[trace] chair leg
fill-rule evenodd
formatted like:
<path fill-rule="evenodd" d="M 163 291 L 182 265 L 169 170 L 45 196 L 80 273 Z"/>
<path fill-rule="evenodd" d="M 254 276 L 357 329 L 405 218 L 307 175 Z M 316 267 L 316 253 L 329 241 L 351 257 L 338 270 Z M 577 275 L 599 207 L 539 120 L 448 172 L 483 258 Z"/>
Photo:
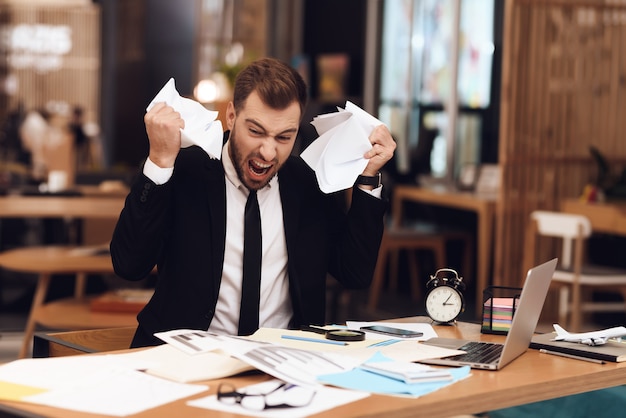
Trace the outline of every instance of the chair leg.
<path fill-rule="evenodd" d="M 19 354 L 19 358 L 25 358 L 29 351 L 30 345 L 32 341 L 36 324 L 36 312 L 43 303 L 48 290 L 49 284 L 51 279 L 51 275 L 43 272 L 39 277 L 33 300 L 24 333 L 24 336 L 21 348 Z"/>
<path fill-rule="evenodd" d="M 418 264 L 416 259 L 417 255 L 416 255 L 415 251 L 408 251 L 407 257 L 409 266 L 410 274 L 410 284 L 411 294 L 412 300 L 416 301 L 420 300 L 421 294 L 419 275 Z"/>
<path fill-rule="evenodd" d="M 389 251 L 389 279 L 388 277 L 389 286 L 388 287 L 390 291 L 396 291 L 398 287 L 398 275 L 399 253 L 400 251 L 397 249 L 393 249 Z"/>
<path fill-rule="evenodd" d="M 473 271 L 474 266 L 472 262 L 473 257 L 472 256 L 472 246 L 471 239 L 468 237 L 463 238 L 463 268 L 465 269 L 465 273 L 462 277 L 467 278 L 468 274 Z M 485 289 L 478 289 L 478 291 L 482 291 Z"/>
<path fill-rule="evenodd" d="M 441 240 L 433 246 L 433 250 L 435 261 L 436 267 L 435 265 L 435 270 L 442 268 L 447 268 L 446 245 L 445 240 Z"/>
<path fill-rule="evenodd" d="M 77 300 L 81 300 L 83 299 L 85 295 L 86 283 L 87 275 L 83 272 L 76 274 L 75 288 L 74 295 Z"/>
<path fill-rule="evenodd" d="M 368 310 L 375 311 L 377 306 L 385 274 L 385 270 L 387 259 L 388 249 L 381 245 L 377 262 L 374 273 L 373 279 L 370 288 L 368 306 Z"/>
<path fill-rule="evenodd" d="M 563 326 L 566 324 L 567 319 L 568 315 L 568 311 L 570 310 L 569 301 L 569 290 L 568 285 L 562 285 L 559 290 L 558 317 L 559 324 Z M 568 328 L 569 328 L 571 324 L 567 324 Z"/>
<path fill-rule="evenodd" d="M 574 332 L 580 332 L 581 330 L 582 307 L 581 298 L 581 289 L 579 284 L 573 284 L 572 289 L 572 301 L 570 310 L 571 316 L 571 327 Z"/>

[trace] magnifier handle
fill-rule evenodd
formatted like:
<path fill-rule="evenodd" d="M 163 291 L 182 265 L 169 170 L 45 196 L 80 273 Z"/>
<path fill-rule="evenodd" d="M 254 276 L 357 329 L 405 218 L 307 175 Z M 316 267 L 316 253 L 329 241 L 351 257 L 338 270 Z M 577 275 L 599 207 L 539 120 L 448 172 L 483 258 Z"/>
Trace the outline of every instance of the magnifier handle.
<path fill-rule="evenodd" d="M 322 334 L 322 335 L 326 334 L 327 330 L 323 328 L 317 326 L 311 325 L 305 325 L 307 326 L 302 326 L 301 329 L 303 331 L 313 332 L 318 334 Z"/>

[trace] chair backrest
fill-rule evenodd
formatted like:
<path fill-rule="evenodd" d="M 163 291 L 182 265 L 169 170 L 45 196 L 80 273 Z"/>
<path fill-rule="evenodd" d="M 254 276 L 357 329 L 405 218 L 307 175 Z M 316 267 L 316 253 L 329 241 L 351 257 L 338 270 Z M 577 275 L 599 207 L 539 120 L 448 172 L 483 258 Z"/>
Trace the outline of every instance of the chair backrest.
<path fill-rule="evenodd" d="M 531 221 L 535 222 L 537 234 L 544 236 L 561 238 L 563 241 L 561 263 L 563 267 L 568 268 L 572 266 L 572 245 L 575 239 L 583 240 L 589 237 L 592 232 L 591 224 L 588 218 L 582 215 L 540 210 L 531 212 Z"/>

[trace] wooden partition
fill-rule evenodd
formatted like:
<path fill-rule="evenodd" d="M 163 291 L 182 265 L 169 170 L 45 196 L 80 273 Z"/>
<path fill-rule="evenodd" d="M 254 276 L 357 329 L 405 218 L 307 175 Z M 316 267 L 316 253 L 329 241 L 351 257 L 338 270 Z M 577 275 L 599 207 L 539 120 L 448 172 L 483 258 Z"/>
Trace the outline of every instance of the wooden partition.
<path fill-rule="evenodd" d="M 75 170 L 74 139 L 67 129 L 74 107 L 80 107 L 83 111 L 82 123 L 100 126 L 100 84 L 101 58 L 100 7 L 88 0 L 43 1 L 29 0 L 0 0 L 0 124 L 4 127 L 9 117 L 18 124 L 30 112 L 35 111 L 46 115 L 50 130 L 44 144 L 38 147 L 39 152 L 33 152 L 33 161 L 39 161 L 40 153 L 46 154 L 45 171 L 56 170 L 66 171 L 71 185 Z M 19 138 L 8 139 L 13 143 L 19 142 Z"/>
<path fill-rule="evenodd" d="M 537 209 L 558 210 L 561 199 L 580 196 L 585 185 L 596 179 L 597 170 L 588 148 L 592 144 L 605 155 L 613 169 L 620 170 L 626 162 L 626 2 L 622 0 L 506 0 L 505 9 L 499 161 L 502 169 L 502 188 L 498 203 L 495 247 L 494 284 L 518 286 L 526 268 L 522 264 L 524 249 L 524 231 L 531 211 Z M 539 253 L 543 259 L 558 254 L 552 243 L 543 243 Z"/>
<path fill-rule="evenodd" d="M 2 109 L 2 114 L 16 107 L 18 102 L 22 102 L 26 110 L 42 108 L 52 102 L 66 103 L 70 106 L 79 105 L 86 109 L 88 120 L 97 122 L 99 111 L 100 49 L 100 8 L 89 1 L 53 2 L 6 1 L 0 1 L 0 20 L 2 24 L 2 42 L 0 67 L 5 78 L 9 78 L 9 89 L 2 92 L 9 95 L 8 108 Z"/>

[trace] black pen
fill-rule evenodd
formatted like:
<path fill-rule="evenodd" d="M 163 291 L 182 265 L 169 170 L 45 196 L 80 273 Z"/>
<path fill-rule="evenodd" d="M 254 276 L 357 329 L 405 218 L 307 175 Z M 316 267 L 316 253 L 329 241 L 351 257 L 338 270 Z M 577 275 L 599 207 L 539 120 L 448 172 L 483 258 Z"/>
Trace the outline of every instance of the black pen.
<path fill-rule="evenodd" d="M 539 349 L 541 353 L 554 355 L 578 360 L 590 362 L 598 364 L 605 364 L 605 361 L 597 359 L 589 358 L 570 354 L 553 351 L 548 350 L 544 349 Z"/>

